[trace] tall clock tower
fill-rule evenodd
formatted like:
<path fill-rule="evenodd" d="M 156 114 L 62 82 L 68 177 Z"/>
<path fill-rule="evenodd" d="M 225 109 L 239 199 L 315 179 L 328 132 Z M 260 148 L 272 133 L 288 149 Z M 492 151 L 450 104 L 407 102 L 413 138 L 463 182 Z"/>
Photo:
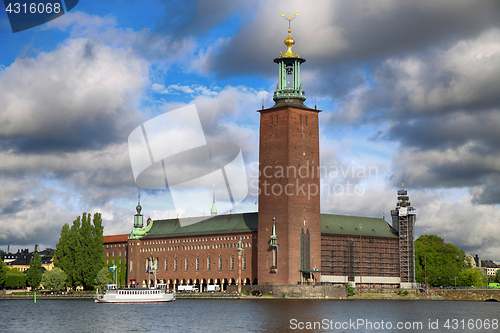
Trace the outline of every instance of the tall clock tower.
<path fill-rule="evenodd" d="M 300 80 L 300 67 L 306 60 L 293 52 L 291 47 L 295 44 L 289 28 L 287 37 L 284 42 L 288 50 L 273 61 L 278 64 L 278 84 L 273 98 L 275 105 L 269 108 L 260 110 L 259 183 L 258 246 L 258 283 L 275 285 L 284 284 L 294 284 L 319 280 L 319 270 L 321 266 L 320 184 L 319 172 L 319 140 L 318 117 L 319 110 L 312 109 L 304 105 L 306 98 Z M 295 17 L 286 17 L 289 22 Z"/>

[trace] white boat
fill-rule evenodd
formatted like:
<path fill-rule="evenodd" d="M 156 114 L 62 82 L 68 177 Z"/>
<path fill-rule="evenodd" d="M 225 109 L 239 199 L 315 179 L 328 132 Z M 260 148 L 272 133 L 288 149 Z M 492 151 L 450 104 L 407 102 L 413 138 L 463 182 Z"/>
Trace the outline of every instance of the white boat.
<path fill-rule="evenodd" d="M 108 285 L 108 288 L 100 294 L 96 295 L 95 303 L 139 303 L 162 302 L 175 301 L 175 292 L 172 292 L 167 289 L 163 288 L 131 288 L 127 289 L 121 288 L 118 289 L 112 285 Z"/>

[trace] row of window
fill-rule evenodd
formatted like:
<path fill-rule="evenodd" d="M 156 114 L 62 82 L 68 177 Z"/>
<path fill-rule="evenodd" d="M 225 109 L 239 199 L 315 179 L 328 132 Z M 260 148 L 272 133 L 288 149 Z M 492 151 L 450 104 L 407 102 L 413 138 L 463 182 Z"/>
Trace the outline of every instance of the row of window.
<path fill-rule="evenodd" d="M 106 248 L 117 247 L 123 247 L 121 246 L 125 247 L 127 245 L 123 244 L 106 244 Z"/>
<path fill-rule="evenodd" d="M 239 240 L 238 236 L 220 236 L 216 237 L 212 237 L 208 238 L 209 237 L 195 238 L 175 239 L 171 239 L 167 242 L 166 240 L 146 241 L 142 244 L 145 245 L 151 245 L 162 244 L 173 243 L 200 242 L 206 242 L 234 240 Z M 251 235 L 245 235 L 240 237 L 243 240 L 247 239 L 251 239 Z M 253 238 L 256 238 L 255 234 Z M 140 243 L 136 244 L 140 246 Z"/>
<path fill-rule="evenodd" d="M 120 250 L 118 253 L 119 258 L 120 257 L 122 256 L 122 252 Z M 111 252 L 111 256 L 114 257 L 115 257 L 115 252 L 113 252 L 115 251 Z M 106 252 L 107 257 L 110 257 L 110 252 Z M 125 254 L 126 256 L 126 251 L 124 252 Z"/>
<path fill-rule="evenodd" d="M 191 250 L 219 249 L 237 248 L 238 243 L 229 243 L 227 244 L 211 244 L 213 245 L 207 244 L 189 245 L 175 246 L 148 248 L 141 248 L 139 252 L 144 252 L 149 253 L 147 252 L 168 251 Z M 242 248 L 247 248 L 252 246 L 252 243 L 242 243 Z"/>
<path fill-rule="evenodd" d="M 207 237 L 195 238 L 173 239 L 165 240 L 146 241 L 142 244 L 144 245 L 168 244 L 181 243 L 207 242 L 225 241 L 232 240 L 237 240 L 241 239 L 237 236 L 219 236 L 217 237 Z M 125 247 L 127 244 L 106 244 L 106 248 L 119 247 Z M 240 236 L 242 240 L 253 238 L 249 235 Z M 215 249 L 225 248 L 223 245 L 219 246 L 216 245 Z M 254 240 L 258 236 L 254 235 Z M 137 245 L 142 245 L 138 241 Z M 132 247 L 130 251 L 132 252 Z M 201 246 L 198 248 L 201 249 Z M 209 248 L 211 247 L 206 247 Z"/>
<path fill-rule="evenodd" d="M 118 294 L 125 295 L 137 295 L 154 294 L 159 294 L 164 293 L 160 290 L 120 290 L 119 289 Z"/>
<path fill-rule="evenodd" d="M 146 272 L 154 272 L 155 270 L 159 271 L 159 263 L 158 258 L 150 258 L 146 260 L 145 265 Z M 235 266 L 235 257 L 231 254 L 229 262 L 229 267 L 232 272 Z M 221 271 L 223 270 L 223 256 L 220 254 L 218 257 L 218 270 Z M 176 255 L 173 259 L 173 271 L 177 273 L 178 267 L 178 259 Z M 208 255 L 206 261 L 206 267 L 207 271 L 211 271 L 211 257 L 212 256 Z M 188 272 L 189 268 L 189 260 L 187 255 L 184 260 L 184 271 Z M 196 256 L 195 261 L 195 270 L 198 271 L 200 270 L 200 260 L 199 256 Z M 244 253 L 242 256 L 242 271 L 246 270 L 246 256 Z M 165 257 L 164 262 L 164 271 L 167 272 L 168 270 L 168 257 Z M 133 272 L 133 260 L 130 260 L 130 272 Z"/>

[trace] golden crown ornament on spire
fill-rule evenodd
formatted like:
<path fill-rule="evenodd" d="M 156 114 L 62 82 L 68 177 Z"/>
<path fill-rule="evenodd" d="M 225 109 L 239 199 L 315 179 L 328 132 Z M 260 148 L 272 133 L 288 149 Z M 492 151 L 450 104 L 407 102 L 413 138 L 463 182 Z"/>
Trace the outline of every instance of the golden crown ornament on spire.
<path fill-rule="evenodd" d="M 297 55 L 295 55 L 292 50 L 292 46 L 296 43 L 293 39 L 290 34 L 291 32 L 291 28 L 290 24 L 291 20 L 295 19 L 299 14 L 300 13 L 295 13 L 294 16 L 290 16 L 286 17 L 285 14 L 280 14 L 280 16 L 287 20 L 289 23 L 288 36 L 285 40 L 284 43 L 287 47 L 288 48 L 286 52 L 283 56 L 284 57 L 298 57 L 298 53 Z"/>

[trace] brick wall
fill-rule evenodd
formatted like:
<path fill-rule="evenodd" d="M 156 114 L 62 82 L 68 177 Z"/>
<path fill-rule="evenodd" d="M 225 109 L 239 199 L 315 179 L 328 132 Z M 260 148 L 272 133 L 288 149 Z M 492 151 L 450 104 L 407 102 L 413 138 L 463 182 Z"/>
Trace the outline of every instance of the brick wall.
<path fill-rule="evenodd" d="M 256 244 L 257 238 L 255 233 L 233 233 L 233 234 L 194 236 L 150 239 L 141 239 L 129 240 L 129 263 L 128 282 L 135 278 L 137 286 L 141 286 L 150 279 L 154 282 L 154 274 L 149 275 L 146 271 L 148 259 L 152 257 L 159 262 L 156 277 L 157 281 L 172 285 L 187 284 L 213 284 L 236 283 L 238 278 L 238 254 L 236 250 L 238 241 L 242 236 L 243 253 L 246 263 L 245 270 L 242 266 L 242 281 L 255 282 L 257 271 L 256 257 L 257 249 Z M 210 269 L 208 269 L 208 259 L 210 255 Z M 130 260 L 132 260 L 132 271 L 130 271 Z M 219 257 L 222 265 L 219 270 Z M 230 264 L 233 257 L 233 265 Z"/>
<path fill-rule="evenodd" d="M 261 111 L 259 161 L 260 165 L 259 192 L 259 244 L 258 251 L 259 263 L 258 279 L 259 283 L 274 284 L 297 284 L 301 279 L 299 270 L 301 269 L 300 237 L 302 229 L 309 229 L 310 237 L 310 268 L 319 268 L 321 264 L 320 258 L 321 248 L 319 178 L 316 171 L 319 164 L 319 149 L 318 110 L 286 105 Z M 273 217 L 276 217 L 276 233 L 278 237 L 278 265 L 275 271 L 271 272 L 273 261 L 272 252 L 269 243 L 273 225 Z"/>

